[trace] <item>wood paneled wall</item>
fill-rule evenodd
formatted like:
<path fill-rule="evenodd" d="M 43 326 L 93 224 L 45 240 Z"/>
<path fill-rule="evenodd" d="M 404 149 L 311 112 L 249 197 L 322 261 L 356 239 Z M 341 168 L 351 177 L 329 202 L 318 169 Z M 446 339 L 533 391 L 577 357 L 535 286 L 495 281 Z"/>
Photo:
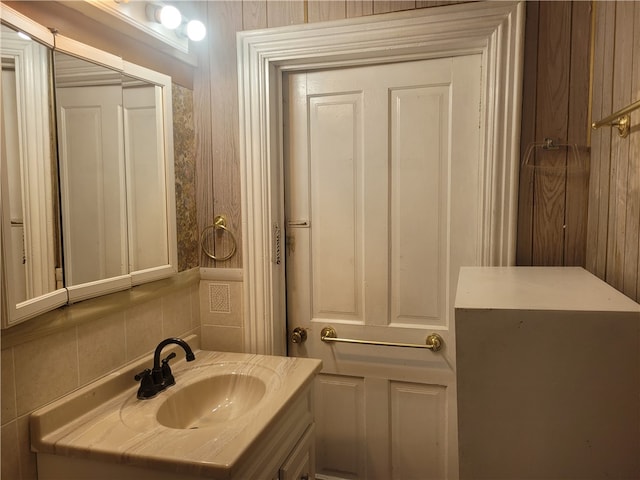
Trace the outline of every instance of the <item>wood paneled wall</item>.
<path fill-rule="evenodd" d="M 517 265 L 585 265 L 585 256 L 587 213 L 587 198 L 589 171 L 588 124 L 590 61 L 591 2 L 544 1 L 540 2 L 527 2 L 521 142 L 521 164 L 519 198 Z M 570 146 L 547 150 L 540 147 L 548 137 L 556 144 Z"/>
<path fill-rule="evenodd" d="M 430 7 L 461 2 L 455 1 L 389 0 L 335 0 L 243 0 L 239 1 L 223 1 L 195 2 L 201 18 L 206 18 L 208 25 L 208 38 L 198 51 L 199 64 L 194 81 L 196 143 L 198 224 L 200 232 L 213 222 L 215 216 L 224 214 L 227 218 L 229 229 L 236 235 L 238 252 L 226 262 L 215 262 L 201 252 L 200 266 L 235 268 L 242 266 L 242 251 L 241 246 L 242 230 L 238 125 L 238 107 L 236 53 L 236 31 L 258 29 L 321 21 L 342 19 L 395 11 Z M 220 231 L 207 236 L 205 246 L 217 255 L 225 255 L 231 247 L 229 235 Z"/>
<path fill-rule="evenodd" d="M 606 129 L 593 133 L 593 158 L 590 164 L 590 122 L 640 97 L 640 2 L 595 2 L 595 34 L 592 38 L 593 2 L 531 2 L 527 3 L 522 125 L 521 162 L 531 144 L 540 144 L 549 137 L 557 144 L 575 145 L 577 149 L 563 147 L 557 150 L 535 148 L 528 165 L 521 169 L 519 205 L 517 265 L 583 265 L 633 298 L 638 298 L 640 261 L 638 250 L 640 168 L 638 156 L 640 134 L 637 125 L 627 140 L 619 140 Z M 243 0 L 235 1 L 197 2 L 202 14 L 208 21 L 209 37 L 199 53 L 200 66 L 194 80 L 194 90 L 198 177 L 197 181 L 199 230 L 212 223 L 214 215 L 225 214 L 238 242 L 238 253 L 227 262 L 214 262 L 201 253 L 200 266 L 242 267 L 238 109 L 235 35 L 237 31 L 354 17 L 458 2 L 388 1 Z M 225 254 L 230 247 L 228 235 L 219 232 L 211 237 L 210 248 L 218 254 Z M 590 116 L 591 45 L 594 39 L 593 112 Z M 636 125 L 640 122 L 640 112 L 632 116 Z"/>
<path fill-rule="evenodd" d="M 604 127 L 592 133 L 591 157 L 592 165 L 589 192 L 587 259 L 586 268 L 636 301 L 640 301 L 640 111 L 636 110 L 631 116 L 633 129 L 627 138 L 620 138 L 615 129 Z M 626 1 L 611 2 L 599 1 L 595 3 L 595 23 L 592 115 L 594 120 L 598 120 L 640 99 L 640 2 Z"/>

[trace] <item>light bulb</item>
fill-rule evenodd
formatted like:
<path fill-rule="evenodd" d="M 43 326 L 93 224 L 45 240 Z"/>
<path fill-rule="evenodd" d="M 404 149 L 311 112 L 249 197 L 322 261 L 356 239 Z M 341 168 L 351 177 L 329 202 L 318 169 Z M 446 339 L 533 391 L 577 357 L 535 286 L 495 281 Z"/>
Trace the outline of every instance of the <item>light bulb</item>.
<path fill-rule="evenodd" d="M 170 5 L 166 5 L 161 8 L 159 14 L 160 23 L 165 27 L 169 29 L 175 29 L 182 24 L 182 17 L 180 11 L 175 7 Z"/>
<path fill-rule="evenodd" d="M 192 20 L 188 22 L 186 28 L 186 32 L 189 39 L 193 41 L 201 41 L 206 35 L 206 29 L 205 25 L 201 22 L 197 20 Z"/>
<path fill-rule="evenodd" d="M 22 32 L 17 32 L 18 37 L 22 38 L 24 40 L 31 40 L 31 37 L 28 35 Z"/>

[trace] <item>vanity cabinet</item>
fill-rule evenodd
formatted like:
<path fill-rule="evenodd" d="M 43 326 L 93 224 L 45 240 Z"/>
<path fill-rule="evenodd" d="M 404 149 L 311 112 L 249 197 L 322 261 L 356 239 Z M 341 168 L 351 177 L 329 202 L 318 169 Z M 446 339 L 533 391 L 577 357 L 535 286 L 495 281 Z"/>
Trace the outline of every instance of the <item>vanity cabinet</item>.
<path fill-rule="evenodd" d="M 273 479 L 282 480 L 313 480 L 315 477 L 315 446 L 314 425 L 311 425 L 300 440 L 278 472 L 278 476 Z"/>
<path fill-rule="evenodd" d="M 110 480 L 117 478 L 121 480 L 192 480 L 213 479 L 246 480 L 252 479 L 259 480 L 313 480 L 315 476 L 315 427 L 312 422 L 300 438 L 287 439 L 282 443 L 263 446 L 262 455 L 256 454 L 262 461 L 255 462 L 250 458 L 239 472 L 230 476 L 214 476 L 206 475 L 200 476 L 177 474 L 172 472 L 132 467 L 121 464 L 113 464 L 49 454 L 38 454 L 38 480 L 66 480 L 75 479 Z M 273 472 L 268 476 L 263 472 Z M 271 433 L 279 434 L 275 430 Z"/>
<path fill-rule="evenodd" d="M 302 396 L 297 399 L 286 411 L 284 417 L 277 422 L 260 445 L 251 449 L 254 453 L 246 464 L 237 470 L 230 478 L 234 480 L 259 479 L 298 480 L 315 478 L 315 425 L 313 421 L 313 408 L 312 403 L 313 393 L 311 384 Z M 272 471 L 271 475 L 264 474 Z"/>
<path fill-rule="evenodd" d="M 321 360 L 232 353 L 196 351 L 196 360 L 187 364 L 183 361 L 177 362 L 173 371 L 177 384 L 149 400 L 137 400 L 132 376 L 148 366 L 149 359 L 128 367 L 65 397 L 33 413 L 30 420 L 32 450 L 37 454 L 38 476 L 40 480 L 86 479 L 99 480 L 192 480 L 201 479 L 248 480 L 291 480 L 314 479 L 315 473 L 314 378 L 321 368 Z M 171 404 L 182 413 L 188 411 L 200 419 L 207 415 L 208 421 L 189 422 L 178 428 L 167 427 L 167 421 L 159 415 L 160 408 Z M 201 411 L 195 398 L 211 398 L 211 405 Z M 234 375 L 236 380 L 230 383 L 210 381 Z M 251 388 L 242 389 L 243 378 L 252 377 Z M 262 388 L 255 403 L 244 401 Z"/>

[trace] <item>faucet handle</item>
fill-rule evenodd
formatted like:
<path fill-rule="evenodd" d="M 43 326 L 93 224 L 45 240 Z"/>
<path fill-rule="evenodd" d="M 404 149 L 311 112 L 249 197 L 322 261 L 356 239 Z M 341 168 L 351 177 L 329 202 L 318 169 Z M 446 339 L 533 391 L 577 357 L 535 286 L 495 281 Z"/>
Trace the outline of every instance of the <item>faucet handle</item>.
<path fill-rule="evenodd" d="M 162 364 L 168 364 L 168 361 L 176 357 L 176 353 L 175 352 L 171 352 L 166 358 L 162 360 Z"/>
<path fill-rule="evenodd" d="M 145 369 L 145 370 L 136 375 L 135 375 L 134 379 L 141 382 L 140 386 L 137 393 L 137 398 L 141 399 L 145 399 L 154 397 L 158 392 L 157 388 L 155 386 L 152 378 L 150 369 Z"/>
<path fill-rule="evenodd" d="M 162 360 L 161 365 L 163 384 L 165 388 L 175 384 L 175 380 L 168 362 L 175 357 L 176 357 L 176 353 L 172 352 L 166 358 Z"/>
<path fill-rule="evenodd" d="M 145 369 L 145 370 L 135 375 L 134 379 L 137 381 L 143 381 L 148 377 L 149 377 L 151 373 L 151 369 Z"/>

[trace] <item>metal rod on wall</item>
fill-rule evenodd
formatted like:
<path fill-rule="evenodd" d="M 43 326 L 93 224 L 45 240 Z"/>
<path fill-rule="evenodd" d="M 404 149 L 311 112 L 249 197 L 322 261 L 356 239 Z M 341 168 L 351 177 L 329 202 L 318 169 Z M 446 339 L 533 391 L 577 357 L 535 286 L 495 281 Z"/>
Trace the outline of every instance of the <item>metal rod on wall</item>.
<path fill-rule="evenodd" d="M 639 100 L 596 122 L 592 123 L 592 128 L 594 130 L 606 125 L 617 127 L 619 136 L 623 138 L 627 137 L 629 133 L 631 125 L 631 121 L 629 113 L 639 108 L 640 108 L 640 100 Z"/>

